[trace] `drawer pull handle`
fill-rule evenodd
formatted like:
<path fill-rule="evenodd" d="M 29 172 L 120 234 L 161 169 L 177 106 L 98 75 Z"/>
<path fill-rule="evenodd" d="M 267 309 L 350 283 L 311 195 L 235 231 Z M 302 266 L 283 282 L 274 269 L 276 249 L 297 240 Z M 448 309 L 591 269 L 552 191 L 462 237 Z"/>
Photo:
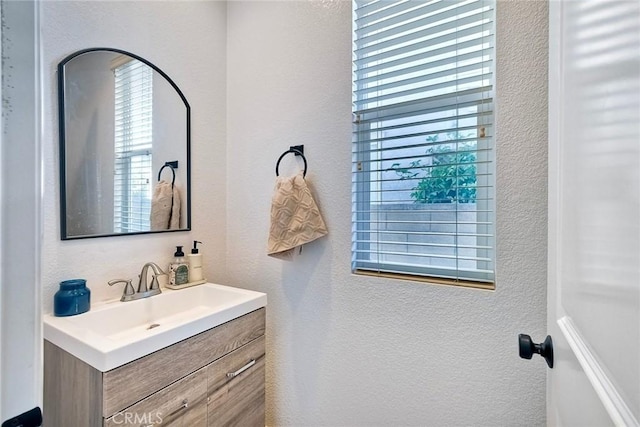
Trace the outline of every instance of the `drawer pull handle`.
<path fill-rule="evenodd" d="M 247 364 L 238 370 L 234 372 L 228 373 L 226 374 L 227 378 L 233 378 L 239 375 L 246 370 L 253 366 L 256 362 L 253 358 Z"/>
<path fill-rule="evenodd" d="M 186 399 L 184 399 L 181 406 L 169 414 L 169 418 L 170 417 L 172 416 L 183 409 L 188 408 L 188 400 Z"/>

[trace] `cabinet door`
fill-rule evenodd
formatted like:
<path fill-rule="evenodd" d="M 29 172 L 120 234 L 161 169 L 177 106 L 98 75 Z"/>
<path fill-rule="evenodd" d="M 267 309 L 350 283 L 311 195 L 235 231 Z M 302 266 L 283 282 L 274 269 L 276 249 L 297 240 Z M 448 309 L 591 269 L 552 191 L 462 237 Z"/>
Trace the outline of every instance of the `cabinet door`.
<path fill-rule="evenodd" d="M 208 366 L 208 393 L 209 397 L 208 412 L 208 426 L 213 427 L 229 426 L 248 427 L 264 427 L 265 415 L 265 337 L 263 336 L 230 353 Z"/>
<path fill-rule="evenodd" d="M 153 426 L 172 427 L 207 427 L 207 368 L 203 368 L 164 388 L 122 411 L 117 413 L 105 420 L 105 427 L 114 427 L 123 425 L 141 427 Z M 172 369 L 169 365 L 166 369 Z"/>

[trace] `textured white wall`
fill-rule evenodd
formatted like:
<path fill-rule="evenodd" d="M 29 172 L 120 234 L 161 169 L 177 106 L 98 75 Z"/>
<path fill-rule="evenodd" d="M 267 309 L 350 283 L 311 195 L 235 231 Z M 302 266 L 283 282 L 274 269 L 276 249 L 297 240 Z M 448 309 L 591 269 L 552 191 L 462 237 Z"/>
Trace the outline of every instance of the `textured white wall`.
<path fill-rule="evenodd" d="M 525 331 L 537 339 L 545 336 L 546 272 L 546 142 L 547 2 L 500 2 L 497 8 L 497 291 L 489 292 L 357 276 L 350 274 L 351 222 L 351 111 L 351 4 L 346 1 L 276 2 L 236 2 L 228 4 L 227 207 L 227 254 L 226 283 L 268 292 L 267 423 L 274 426 L 399 425 L 496 426 L 545 425 L 545 365 L 542 360 L 524 361 L 518 358 L 517 334 Z M 289 145 L 304 144 L 309 164 L 308 176 L 330 231 L 329 236 L 309 245 L 295 262 L 283 262 L 265 256 L 270 201 L 276 159 Z"/>
<path fill-rule="evenodd" d="M 43 312 L 52 312 L 52 297 L 61 280 L 76 277 L 87 278 L 93 301 L 120 296 L 122 289 L 107 287 L 107 280 L 118 278 L 135 278 L 145 261 L 153 261 L 167 266 L 177 245 L 189 247 L 194 239 L 206 242 L 202 249 L 206 257 L 205 272 L 207 278 L 217 281 L 222 273 L 225 242 L 225 188 L 226 63 L 226 2 L 189 2 L 185 1 L 155 2 L 78 1 L 74 2 L 44 1 L 42 6 L 43 71 L 44 79 L 44 182 L 43 301 Z M 59 227 L 57 92 L 56 67 L 58 62 L 72 52 L 88 47 L 114 47 L 135 53 L 152 62 L 168 74 L 181 89 L 189 101 L 192 111 L 192 231 L 141 236 L 126 236 L 61 242 Z"/>

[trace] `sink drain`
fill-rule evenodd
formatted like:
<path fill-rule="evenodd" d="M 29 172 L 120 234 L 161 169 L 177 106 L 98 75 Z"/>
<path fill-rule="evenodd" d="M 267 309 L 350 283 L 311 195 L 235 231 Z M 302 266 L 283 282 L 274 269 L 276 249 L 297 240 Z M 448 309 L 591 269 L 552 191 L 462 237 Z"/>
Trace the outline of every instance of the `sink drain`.
<path fill-rule="evenodd" d="M 160 326 L 160 324 L 155 323 L 150 325 L 147 328 L 147 330 L 149 330 Z"/>

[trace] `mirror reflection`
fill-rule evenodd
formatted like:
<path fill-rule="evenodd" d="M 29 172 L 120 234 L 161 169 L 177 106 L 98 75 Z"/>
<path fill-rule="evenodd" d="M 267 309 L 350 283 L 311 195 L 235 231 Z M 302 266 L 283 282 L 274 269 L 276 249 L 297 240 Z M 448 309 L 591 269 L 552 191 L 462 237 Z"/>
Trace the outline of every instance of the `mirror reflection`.
<path fill-rule="evenodd" d="M 116 49 L 88 49 L 69 56 L 59 64 L 61 207 L 61 223 L 62 239 L 68 239 L 182 230 L 190 230 L 190 146 L 190 112 L 188 103 L 179 89 L 168 76 L 153 64 L 136 55 Z"/>

